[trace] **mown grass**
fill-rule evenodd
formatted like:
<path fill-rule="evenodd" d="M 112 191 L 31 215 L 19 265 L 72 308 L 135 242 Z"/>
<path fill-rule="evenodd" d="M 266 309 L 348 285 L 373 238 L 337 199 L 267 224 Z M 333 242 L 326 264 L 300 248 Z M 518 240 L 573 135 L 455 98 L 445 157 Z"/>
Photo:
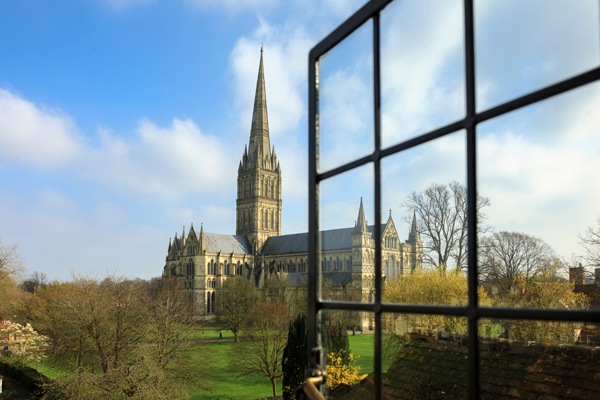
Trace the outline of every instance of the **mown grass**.
<path fill-rule="evenodd" d="M 224 400 L 228 399 L 252 400 L 272 396 L 272 388 L 270 380 L 265 377 L 256 375 L 246 376 L 241 376 L 233 370 L 229 362 L 231 349 L 234 345 L 233 342 L 218 342 L 199 346 L 190 346 L 188 351 L 193 363 L 202 363 L 207 361 L 204 357 L 204 352 L 210 352 L 212 372 L 215 378 L 213 386 L 210 390 L 203 390 L 197 387 L 190 387 L 189 392 L 192 399 Z M 277 386 L 277 394 L 281 396 L 282 390 L 281 379 L 278 379 Z"/>
<path fill-rule="evenodd" d="M 349 335 L 350 352 L 356 355 L 360 355 L 355 364 L 361 366 L 361 374 L 370 373 L 375 369 L 373 368 L 374 362 L 374 335 L 370 334 L 362 335 L 357 333 L 356 336 Z M 391 366 L 393 359 L 384 357 L 382 360 L 382 370 L 385 372 Z"/>

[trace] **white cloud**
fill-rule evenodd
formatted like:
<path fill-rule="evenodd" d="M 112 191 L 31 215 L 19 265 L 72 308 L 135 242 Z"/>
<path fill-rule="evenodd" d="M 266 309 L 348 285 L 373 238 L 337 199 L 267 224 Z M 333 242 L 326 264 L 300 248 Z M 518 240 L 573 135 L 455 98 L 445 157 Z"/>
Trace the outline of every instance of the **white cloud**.
<path fill-rule="evenodd" d="M 27 164 L 39 169 L 57 168 L 66 166 L 81 159 L 85 146 L 83 139 L 78 134 L 73 119 L 60 110 L 39 106 L 16 95 L 7 90 L 0 89 L 0 159 L 2 164 L 11 163 Z"/>
<path fill-rule="evenodd" d="M 501 229 L 521 231 L 541 237 L 560 253 L 564 255 L 579 251 L 578 237 L 600 214 L 600 183 L 597 178 L 600 168 L 599 154 L 600 150 L 600 85 L 596 83 L 516 112 L 482 125 L 479 136 L 479 187 L 481 194 L 490 198 L 492 205 L 487 213 L 491 224 Z"/>
<path fill-rule="evenodd" d="M 236 164 L 231 161 L 221 139 L 203 134 L 192 120 L 180 120 L 175 118 L 169 128 L 159 127 L 147 119 L 142 119 L 138 126 L 136 139 L 129 142 L 104 130 L 100 130 L 101 146 L 90 151 L 91 159 L 81 174 L 85 177 L 116 188 L 121 191 L 137 195 L 152 195 L 165 200 L 175 200 L 191 193 L 211 192 L 222 198 L 224 189 L 231 186 L 234 181 Z"/>
<path fill-rule="evenodd" d="M 432 129 L 463 118 L 465 111 L 464 101 L 463 32 L 462 1 L 416 1 L 394 2 L 386 9 L 381 18 L 382 35 L 382 144 L 386 147 Z"/>
<path fill-rule="evenodd" d="M 484 109 L 527 93 L 597 66 L 600 60 L 598 50 L 600 44 L 598 16 L 600 12 L 598 2 L 594 0 L 571 1 L 567 0 L 486 0 L 476 2 L 475 8 L 476 48 L 477 98 L 478 108 Z M 480 86 L 486 87 L 485 93 L 478 90 Z"/>
<path fill-rule="evenodd" d="M 174 119 L 170 127 L 160 127 L 147 119 L 140 120 L 134 139 L 127 140 L 102 128 L 98 131 L 100 142 L 95 148 L 85 142 L 78 133 L 72 118 L 62 111 L 39 106 L 8 91 L 0 89 L 0 155 L 5 164 L 14 163 L 29 165 L 40 170 L 57 169 L 68 170 L 85 180 L 97 182 L 132 196 L 153 196 L 162 200 L 176 200 L 192 193 L 210 192 L 217 199 L 227 196 L 235 181 L 236 162 L 232 161 L 222 139 L 205 134 L 190 120 Z"/>
<path fill-rule="evenodd" d="M 234 208 L 220 205 L 210 204 L 199 204 L 194 207 L 183 207 L 167 209 L 166 214 L 167 218 L 174 223 L 180 223 L 185 220 L 186 232 L 190 229 L 191 223 L 196 223 L 194 229 L 199 232 L 202 223 L 206 232 L 211 232 L 227 234 L 234 234 L 236 227 L 236 216 Z M 178 236 L 181 236 L 182 226 L 178 230 Z"/>
<path fill-rule="evenodd" d="M 370 75 L 365 76 L 354 70 L 350 71 L 345 69 L 336 71 L 330 75 L 323 78 L 320 100 L 320 113 L 319 117 L 320 127 L 320 166 L 322 170 L 327 170 L 364 155 L 373 151 L 372 87 L 369 83 Z"/>
<path fill-rule="evenodd" d="M 305 96 L 304 92 L 306 81 L 306 55 L 312 42 L 302 29 L 293 30 L 289 32 L 273 26 L 261 19 L 261 24 L 257 29 L 252 38 L 243 37 L 238 40 L 230 55 L 230 67 L 233 77 L 236 106 L 238 111 L 240 128 L 244 135 L 249 135 L 250 124 L 258 71 L 261 42 L 264 42 L 264 64 L 270 134 L 272 138 L 276 138 L 288 131 L 296 129 L 301 118 L 306 115 Z"/>

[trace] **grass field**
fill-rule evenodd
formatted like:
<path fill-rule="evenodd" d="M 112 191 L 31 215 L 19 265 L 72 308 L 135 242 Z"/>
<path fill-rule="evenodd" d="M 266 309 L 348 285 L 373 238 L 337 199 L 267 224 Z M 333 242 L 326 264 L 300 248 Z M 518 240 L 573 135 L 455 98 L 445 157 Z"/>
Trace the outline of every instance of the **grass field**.
<path fill-rule="evenodd" d="M 214 381 L 210 390 L 200 389 L 199 385 L 190 385 L 189 390 L 192 399 L 223 400 L 235 399 L 244 400 L 252 400 L 272 396 L 272 387 L 269 379 L 258 375 L 248 376 L 241 376 L 232 371 L 229 360 L 233 342 L 216 342 L 199 345 L 189 345 L 187 358 L 192 362 L 187 367 L 186 373 L 194 374 L 203 363 L 209 363 L 212 367 L 212 373 Z M 350 350 L 354 355 L 361 355 L 356 364 L 361 366 L 361 374 L 369 373 L 373 371 L 374 335 L 359 335 L 349 336 Z M 42 364 L 32 366 L 42 373 L 49 377 L 54 378 L 64 373 L 71 372 L 67 369 L 58 367 L 47 362 Z M 202 335 L 198 335 L 197 338 L 208 339 L 218 339 L 219 331 L 216 327 L 204 331 Z M 383 371 L 388 370 L 392 360 L 383 359 Z M 280 378 L 277 386 L 278 396 L 283 391 Z M 223 338 L 233 338 L 232 333 L 223 331 Z M 210 353 L 209 360 L 205 356 L 206 352 Z M 198 377 L 200 381 L 203 377 Z"/>
<path fill-rule="evenodd" d="M 373 371 L 374 357 L 374 334 L 362 335 L 358 334 L 355 336 L 349 336 L 350 352 L 356 355 L 361 355 L 356 364 L 361 366 L 361 374 L 370 373 Z M 391 365 L 393 360 L 384 357 L 382 361 L 382 370 L 385 372 Z"/>

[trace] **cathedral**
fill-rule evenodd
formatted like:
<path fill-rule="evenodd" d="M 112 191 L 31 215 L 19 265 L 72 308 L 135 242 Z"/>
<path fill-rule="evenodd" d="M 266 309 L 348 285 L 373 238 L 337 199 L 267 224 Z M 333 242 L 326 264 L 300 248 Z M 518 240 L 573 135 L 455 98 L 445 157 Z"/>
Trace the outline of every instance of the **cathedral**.
<path fill-rule="evenodd" d="M 202 224 L 198 232 L 192 225 L 186 235 L 185 226 L 181 236 L 170 239 L 163 274 L 180 280 L 196 301 L 198 313 L 203 319 L 214 319 L 216 297 L 225 280 L 233 276 L 242 276 L 253 281 L 261 290 L 270 277 L 286 278 L 287 285 L 301 285 L 305 280 L 308 256 L 308 233 L 281 235 L 282 191 L 281 167 L 274 150 L 270 145 L 262 47 L 261 52 L 249 143 L 245 149 L 238 169 L 236 211 L 236 235 L 205 233 Z M 321 264 L 323 276 L 331 286 L 350 294 L 348 300 L 368 302 L 372 300 L 373 290 L 375 246 L 373 236 L 375 226 L 367 224 L 361 198 L 354 227 L 321 231 Z M 422 267 L 423 242 L 420 237 L 414 215 L 407 241 L 401 242 L 390 212 L 389 220 L 381 226 L 383 277 L 388 280 Z"/>

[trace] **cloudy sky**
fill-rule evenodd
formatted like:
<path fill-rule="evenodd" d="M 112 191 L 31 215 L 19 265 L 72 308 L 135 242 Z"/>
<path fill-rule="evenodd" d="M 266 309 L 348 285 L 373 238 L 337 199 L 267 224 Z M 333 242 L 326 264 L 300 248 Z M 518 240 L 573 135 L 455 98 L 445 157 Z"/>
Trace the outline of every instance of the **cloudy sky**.
<path fill-rule="evenodd" d="M 0 2 L 0 237 L 6 243 L 18 242 L 29 271 L 43 271 L 51 278 L 67 279 L 71 271 L 92 272 L 112 271 L 144 279 L 161 274 L 169 238 L 192 223 L 214 233 L 235 233 L 236 168 L 248 140 L 260 47 L 263 42 L 270 134 L 283 170 L 283 233 L 302 232 L 307 228 L 307 58 L 308 50 L 360 7 L 363 1 L 205 0 L 103 0 L 69 1 L 9 0 Z M 480 194 L 489 197 L 488 222 L 499 230 L 515 230 L 542 237 L 561 255 L 581 251 L 577 236 L 600 215 L 600 135 L 600 88 L 595 84 L 487 123 L 479 128 Z M 481 110 L 599 65 L 598 1 L 476 1 L 477 101 Z M 463 19 L 461 1 L 408 0 L 391 4 L 382 15 L 382 140 L 386 147 L 464 117 Z M 322 61 L 322 168 L 328 169 L 372 150 L 371 28 L 368 24 L 327 55 Z M 465 182 L 464 133 L 459 133 L 384 160 L 383 215 L 391 208 L 401 236 L 409 233 L 401 204 L 409 193 L 425 189 L 430 183 Z M 367 167 L 323 183 L 323 228 L 333 228 L 353 225 L 361 195 L 372 222 L 371 168 Z"/>

